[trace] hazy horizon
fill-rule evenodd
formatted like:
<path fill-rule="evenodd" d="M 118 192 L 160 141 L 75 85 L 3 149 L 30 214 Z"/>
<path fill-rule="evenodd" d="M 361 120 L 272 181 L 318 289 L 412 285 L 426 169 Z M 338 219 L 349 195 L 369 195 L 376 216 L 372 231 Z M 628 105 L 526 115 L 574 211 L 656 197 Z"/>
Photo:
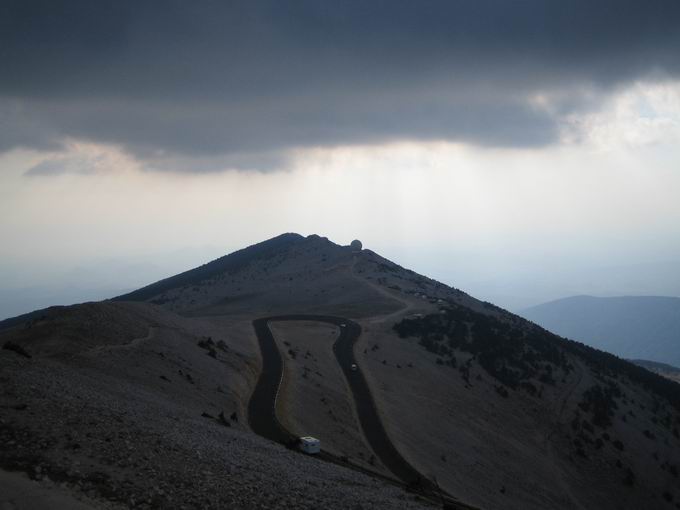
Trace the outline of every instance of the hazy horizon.
<path fill-rule="evenodd" d="M 383 257 L 512 310 L 571 295 L 680 295 L 680 179 L 678 151 L 680 144 L 680 39 L 678 2 L 571 2 L 568 7 L 532 1 L 515 4 L 490 0 L 472 3 L 432 1 L 429 5 L 351 2 L 282 4 L 268 1 L 200 4 L 118 2 L 104 10 L 86 2 L 7 2 L 0 18 L 0 183 L 0 318 L 55 303 L 98 298 L 136 288 L 287 231 L 317 233 L 343 245 L 358 237 Z"/>
<path fill-rule="evenodd" d="M 364 238 L 365 246 L 403 266 L 457 288 L 477 298 L 490 302 L 514 312 L 549 301 L 577 295 L 591 295 L 601 297 L 662 295 L 676 297 L 680 296 L 680 278 L 669 279 L 665 276 L 680 262 L 651 263 L 634 266 L 580 267 L 574 265 L 564 266 L 560 275 L 547 271 L 530 273 L 531 269 L 521 266 L 514 272 L 493 272 L 485 273 L 466 261 L 464 254 L 438 253 L 434 250 L 423 253 L 417 247 L 401 246 L 373 246 Z M 0 320 L 45 307 L 106 299 L 125 293 L 198 266 L 251 244 L 247 242 L 237 247 L 206 246 L 136 257 L 100 258 L 74 266 L 65 265 L 42 274 L 36 271 L 34 285 L 20 286 L 30 278 L 17 268 L 12 276 L 8 270 L 3 281 L 17 283 L 0 289 Z M 334 242 L 347 245 L 351 240 L 329 239 Z"/>

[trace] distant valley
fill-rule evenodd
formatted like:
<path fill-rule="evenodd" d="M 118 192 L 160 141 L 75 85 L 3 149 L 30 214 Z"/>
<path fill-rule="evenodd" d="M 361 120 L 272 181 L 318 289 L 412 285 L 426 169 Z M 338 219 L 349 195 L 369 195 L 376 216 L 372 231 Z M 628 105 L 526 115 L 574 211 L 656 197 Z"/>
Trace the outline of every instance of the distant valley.
<path fill-rule="evenodd" d="M 583 342 L 593 347 L 607 351 L 627 359 L 640 359 L 680 366 L 680 298 L 674 297 L 641 296 L 627 297 L 609 297 L 575 296 L 550 302 L 523 310 L 520 315 L 559 335 Z"/>

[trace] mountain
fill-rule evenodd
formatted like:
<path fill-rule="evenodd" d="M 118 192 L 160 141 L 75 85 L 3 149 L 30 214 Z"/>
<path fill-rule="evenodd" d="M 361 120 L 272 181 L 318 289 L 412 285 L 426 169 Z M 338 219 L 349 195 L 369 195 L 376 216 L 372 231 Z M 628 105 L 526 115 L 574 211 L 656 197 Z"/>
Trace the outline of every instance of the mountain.
<path fill-rule="evenodd" d="M 395 508 L 580 509 L 673 508 L 680 499 L 680 386 L 639 366 L 577 342 L 563 339 L 520 317 L 395 264 L 366 248 L 338 245 L 322 237 L 285 234 L 113 300 L 51 309 L 6 323 L 0 331 L 1 416 L 0 423 L 0 493 L 21 493 L 26 476 L 38 481 L 45 498 L 77 498 L 77 504 L 96 509 L 111 504 L 148 508 Z M 315 460 L 268 439 L 267 428 L 277 433 L 319 438 L 323 453 Z M 255 423 L 253 409 L 263 409 L 266 423 Z"/>
<path fill-rule="evenodd" d="M 677 382 L 680 383 L 680 368 L 671 365 L 645 360 L 631 360 L 631 362 L 648 370 L 662 376 Z"/>
<path fill-rule="evenodd" d="M 119 301 L 142 301 L 175 289 L 200 284 L 223 275 L 235 273 L 248 265 L 260 260 L 266 260 L 286 251 L 291 246 L 303 240 L 301 235 L 293 233 L 287 233 L 237 251 L 190 270 L 152 284 L 113 299 Z"/>
<path fill-rule="evenodd" d="M 602 298 L 589 296 L 575 296 L 539 305 L 522 311 L 520 315 L 560 335 L 582 341 L 596 348 L 604 350 L 625 358 L 650 360 L 669 364 L 680 365 L 680 298 L 647 296 Z"/>

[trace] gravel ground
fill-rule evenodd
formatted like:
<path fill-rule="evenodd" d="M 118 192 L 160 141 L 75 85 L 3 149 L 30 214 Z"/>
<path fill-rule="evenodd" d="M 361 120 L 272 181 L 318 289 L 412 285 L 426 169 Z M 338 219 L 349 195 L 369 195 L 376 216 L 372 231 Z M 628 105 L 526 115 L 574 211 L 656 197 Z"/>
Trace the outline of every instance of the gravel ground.
<path fill-rule="evenodd" d="M 255 436 L 227 415 L 224 425 L 216 413 L 209 417 L 201 416 L 200 409 L 185 392 L 159 387 L 158 375 L 148 375 L 154 380 L 140 385 L 139 376 L 129 377 L 127 366 L 115 367 L 125 359 L 105 349 L 92 356 L 77 356 L 65 359 L 46 357 L 28 359 L 10 351 L 0 349 L 0 465 L 7 471 L 23 471 L 44 488 L 56 487 L 74 494 L 94 508 L 420 508 L 425 504 L 416 500 L 414 496 L 357 473 L 293 452 Z M 143 358 L 158 354 L 135 346 L 134 356 L 139 366 L 149 366 Z M 103 372 L 99 366 L 109 362 L 109 371 Z M 194 373 L 201 373 L 201 366 L 193 364 Z M 206 363 L 216 363 L 210 357 L 202 355 Z M 187 349 L 196 349 L 194 344 L 187 343 Z M 179 384 L 166 384 L 171 389 Z M 202 389 L 209 384 L 204 379 Z"/>

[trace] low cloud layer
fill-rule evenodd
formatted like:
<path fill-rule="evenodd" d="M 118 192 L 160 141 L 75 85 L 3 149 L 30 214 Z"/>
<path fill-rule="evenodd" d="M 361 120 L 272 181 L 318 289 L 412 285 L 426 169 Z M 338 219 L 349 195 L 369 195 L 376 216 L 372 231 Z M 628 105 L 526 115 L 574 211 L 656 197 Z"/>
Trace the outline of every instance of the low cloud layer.
<path fill-rule="evenodd" d="M 87 1 L 64 2 L 20 0 L 2 2 L 0 17 L 0 152 L 19 147 L 54 150 L 69 139 L 116 145 L 152 167 L 199 171 L 223 168 L 268 169 L 283 165 L 287 151 L 303 147 L 378 143 L 397 140 L 447 140 L 492 147 L 534 147 L 558 143 L 565 116 L 597 107 L 597 97 L 640 78 L 675 78 L 680 71 L 680 4 L 675 0 L 546 2 L 542 0 L 419 1 L 349 1 L 135 2 L 123 0 L 106 5 Z M 54 173 L 55 168 L 35 168 L 32 173 Z"/>

